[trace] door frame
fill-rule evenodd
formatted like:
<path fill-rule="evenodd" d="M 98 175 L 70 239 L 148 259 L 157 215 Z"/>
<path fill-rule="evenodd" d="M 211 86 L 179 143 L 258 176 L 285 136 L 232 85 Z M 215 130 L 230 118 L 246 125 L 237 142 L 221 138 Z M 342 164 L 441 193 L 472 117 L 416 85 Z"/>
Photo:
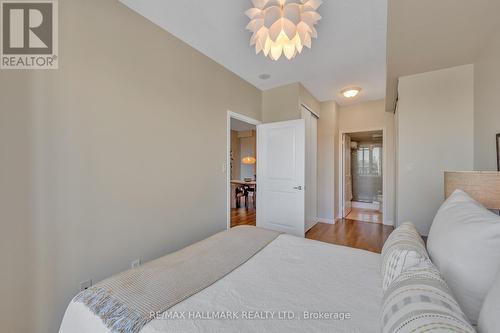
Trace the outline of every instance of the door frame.
<path fill-rule="evenodd" d="M 316 137 L 316 158 L 315 162 L 316 168 L 316 177 L 314 180 L 316 183 L 316 194 L 315 192 L 316 200 L 315 202 L 316 206 L 314 219 L 314 223 L 305 230 L 306 233 L 311 229 L 319 222 L 325 222 L 326 219 L 320 219 L 318 216 L 318 158 L 319 154 L 318 153 L 318 141 Z M 299 119 L 304 119 L 303 110 L 304 108 L 307 112 L 311 113 L 314 118 L 316 118 L 317 124 L 318 126 L 320 117 L 318 113 L 314 111 L 305 103 L 301 103 L 301 118 Z M 306 188 L 305 195 L 305 207 L 309 206 L 306 203 L 308 199 L 308 195 L 310 192 L 307 188 L 306 181 L 307 183 L 307 172 L 304 180 L 305 190 Z M 307 131 L 308 130 L 306 127 L 306 145 L 305 152 L 307 157 L 308 148 Z M 307 164 L 308 162 L 306 157 L 305 164 L 305 170 L 307 170 Z M 318 130 L 316 127 L 316 136 L 318 135 Z M 306 227 L 307 225 L 307 221 L 306 222 Z M 327 223 L 332 223 L 330 222 L 326 222 Z M 307 217 L 306 215 L 306 221 Z"/>
<path fill-rule="evenodd" d="M 339 205 L 338 216 L 339 219 L 343 219 L 344 197 L 344 172 L 343 147 L 343 138 L 345 134 L 364 132 L 377 131 L 382 131 L 383 139 L 383 164 L 382 168 L 383 176 L 383 186 L 382 184 L 384 200 L 383 205 L 383 224 L 388 225 L 389 220 L 387 216 L 387 197 L 388 199 L 387 190 L 387 161 L 388 155 L 386 147 L 387 145 L 387 130 L 385 126 L 382 127 L 359 128 L 353 129 L 342 129 L 339 133 L 339 153 L 338 157 L 339 177 L 338 194 L 339 192 L 338 205 Z"/>
<path fill-rule="evenodd" d="M 226 162 L 224 166 L 224 170 L 226 174 L 226 229 L 230 229 L 231 221 L 231 194 L 230 173 L 231 169 L 230 167 L 231 159 L 230 161 L 231 141 L 231 119 L 236 119 L 256 126 L 263 123 L 262 122 L 253 118 L 234 112 L 227 110 L 226 123 Z"/>

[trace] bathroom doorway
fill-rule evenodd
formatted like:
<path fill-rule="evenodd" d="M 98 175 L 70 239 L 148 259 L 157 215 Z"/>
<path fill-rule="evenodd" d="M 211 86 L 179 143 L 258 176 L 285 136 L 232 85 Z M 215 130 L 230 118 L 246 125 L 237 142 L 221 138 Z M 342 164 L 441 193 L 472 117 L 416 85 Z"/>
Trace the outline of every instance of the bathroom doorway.
<path fill-rule="evenodd" d="M 343 170 L 342 184 L 343 190 L 342 214 L 344 219 L 383 224 L 384 218 L 384 135 L 383 130 L 374 130 L 362 132 L 344 133 L 342 139 L 342 161 L 341 165 Z"/>

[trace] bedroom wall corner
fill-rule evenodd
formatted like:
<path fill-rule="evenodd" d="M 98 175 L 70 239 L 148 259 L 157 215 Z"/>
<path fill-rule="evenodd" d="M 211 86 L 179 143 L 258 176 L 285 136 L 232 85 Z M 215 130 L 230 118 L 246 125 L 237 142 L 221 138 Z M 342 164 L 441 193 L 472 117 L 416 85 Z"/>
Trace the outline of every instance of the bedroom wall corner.
<path fill-rule="evenodd" d="M 320 109 L 321 115 L 318 121 L 318 186 L 318 218 L 334 223 L 338 214 L 338 190 L 336 184 L 338 184 L 338 168 L 336 167 L 338 158 L 338 106 L 335 101 L 329 101 L 320 103 Z"/>
<path fill-rule="evenodd" d="M 301 118 L 302 103 L 309 108 L 319 116 L 321 110 L 320 103 L 300 82 L 290 84 L 281 86 L 266 90 L 262 92 L 262 119 L 264 123 L 275 122 L 299 119 Z"/>
<path fill-rule="evenodd" d="M 299 110 L 301 110 L 301 108 L 302 104 L 306 105 L 312 111 L 318 115 L 320 116 L 321 110 L 321 104 L 309 91 L 309 90 L 300 83 L 299 84 Z"/>
<path fill-rule="evenodd" d="M 292 120 L 301 118 L 300 103 L 300 83 L 293 83 L 287 85 L 276 87 L 262 92 L 262 121 L 265 123 Z"/>
<path fill-rule="evenodd" d="M 466 171 L 473 169 L 474 156 L 473 152 L 474 126 L 473 65 L 466 65 L 399 78 L 398 119 L 398 153 L 397 210 L 398 222 L 413 221 L 422 235 L 427 235 L 434 217 L 444 198 L 444 171 L 451 171 L 455 170 Z"/>

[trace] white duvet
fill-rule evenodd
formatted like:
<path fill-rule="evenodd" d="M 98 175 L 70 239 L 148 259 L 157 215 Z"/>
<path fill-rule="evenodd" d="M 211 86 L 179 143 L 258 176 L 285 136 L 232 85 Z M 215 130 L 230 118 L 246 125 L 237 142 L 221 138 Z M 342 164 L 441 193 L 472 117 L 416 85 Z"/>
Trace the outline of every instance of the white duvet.
<path fill-rule="evenodd" d="M 366 251 L 309 240 L 287 235 L 282 235 L 244 264 L 214 284 L 173 307 L 165 313 L 159 315 L 142 329 L 140 333 L 167 332 L 342 332 L 359 333 L 379 332 L 379 311 L 382 299 L 382 285 L 380 273 L 380 255 Z M 68 305 L 59 333 L 106 333 L 110 332 L 97 317 L 81 303 L 73 302 Z"/>

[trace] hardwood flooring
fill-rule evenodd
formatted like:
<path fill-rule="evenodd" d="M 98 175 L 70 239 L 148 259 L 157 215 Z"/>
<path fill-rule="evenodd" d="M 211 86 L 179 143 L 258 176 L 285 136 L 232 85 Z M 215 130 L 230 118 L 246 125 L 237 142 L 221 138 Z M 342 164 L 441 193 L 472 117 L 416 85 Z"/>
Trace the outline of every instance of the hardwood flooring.
<path fill-rule="evenodd" d="M 344 219 L 333 225 L 324 223 L 318 223 L 306 233 L 306 238 L 365 250 L 380 253 L 384 243 L 389 235 L 393 231 L 393 227 L 386 226 L 382 224 Z M 243 208 L 235 209 L 231 209 L 231 227 L 242 225 L 256 225 L 256 210 L 253 208 Z"/>
<path fill-rule="evenodd" d="M 343 219 L 334 224 L 318 223 L 306 233 L 306 238 L 312 239 L 334 244 L 357 248 L 373 252 L 380 253 L 385 242 L 390 233 L 393 231 L 393 227 L 375 223 Z"/>
<path fill-rule="evenodd" d="M 379 211 L 375 210 L 356 208 L 352 208 L 351 212 L 347 215 L 346 219 L 351 220 L 367 222 L 379 223 L 383 223 L 383 215 Z"/>
<path fill-rule="evenodd" d="M 241 208 L 232 208 L 230 218 L 231 216 L 231 228 L 236 226 L 243 225 L 251 225 L 255 226 L 256 224 L 256 212 L 255 208 L 247 208 L 243 207 Z"/>

